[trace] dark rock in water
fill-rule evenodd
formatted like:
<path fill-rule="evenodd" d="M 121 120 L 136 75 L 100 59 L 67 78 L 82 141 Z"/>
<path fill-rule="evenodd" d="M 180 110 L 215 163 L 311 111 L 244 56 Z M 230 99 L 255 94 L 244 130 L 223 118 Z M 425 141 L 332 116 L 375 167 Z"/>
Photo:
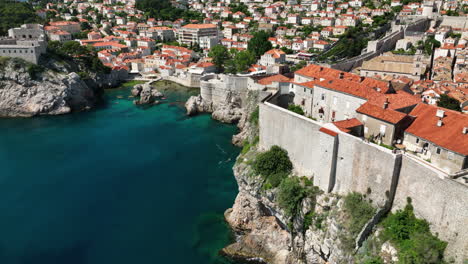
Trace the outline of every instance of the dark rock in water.
<path fill-rule="evenodd" d="M 160 99 L 164 97 L 164 95 L 160 92 L 152 87 L 147 83 L 146 83 L 142 85 L 136 85 L 132 90 L 132 95 L 137 96 L 139 96 L 139 99 L 133 101 L 136 105 L 151 104 L 159 104 L 160 102 L 155 99 Z"/>

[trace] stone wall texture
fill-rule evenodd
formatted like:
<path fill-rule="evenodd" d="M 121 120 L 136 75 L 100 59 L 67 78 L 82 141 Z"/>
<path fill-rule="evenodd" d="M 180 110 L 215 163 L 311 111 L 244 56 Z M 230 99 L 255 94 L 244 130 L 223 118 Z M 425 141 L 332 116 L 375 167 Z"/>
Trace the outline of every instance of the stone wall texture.
<path fill-rule="evenodd" d="M 260 105 L 260 149 L 267 150 L 273 145 L 277 145 L 287 150 L 294 167 L 294 171 L 300 176 L 314 177 L 314 185 L 319 186 L 323 191 L 344 194 L 354 191 L 366 194 L 377 207 L 395 210 L 404 208 L 407 202 L 407 197 L 411 197 L 417 216 L 425 219 L 431 224 L 431 228 L 434 233 L 439 233 L 441 238 L 449 243 L 446 251 L 446 255 L 455 259 L 458 264 L 468 257 L 468 233 L 464 232 L 468 224 L 468 187 L 447 178 L 435 169 L 414 160 L 405 154 L 395 154 L 391 150 L 369 143 L 345 133 L 325 133 L 320 130 L 321 124 L 303 116 L 291 112 L 278 106 L 265 102 Z"/>

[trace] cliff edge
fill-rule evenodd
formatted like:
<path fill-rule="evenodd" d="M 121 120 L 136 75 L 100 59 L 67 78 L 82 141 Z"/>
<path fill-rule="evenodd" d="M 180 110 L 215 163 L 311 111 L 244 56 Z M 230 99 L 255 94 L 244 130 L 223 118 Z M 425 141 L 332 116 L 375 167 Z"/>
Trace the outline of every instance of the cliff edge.
<path fill-rule="evenodd" d="M 0 58 L 0 117 L 30 117 L 40 115 L 56 115 L 69 113 L 73 111 L 79 111 L 91 108 L 96 104 L 100 97 L 101 90 L 100 86 L 96 80 L 91 78 L 84 80 L 76 73 L 65 68 L 60 70 L 48 68 L 31 64 L 19 59 Z"/>

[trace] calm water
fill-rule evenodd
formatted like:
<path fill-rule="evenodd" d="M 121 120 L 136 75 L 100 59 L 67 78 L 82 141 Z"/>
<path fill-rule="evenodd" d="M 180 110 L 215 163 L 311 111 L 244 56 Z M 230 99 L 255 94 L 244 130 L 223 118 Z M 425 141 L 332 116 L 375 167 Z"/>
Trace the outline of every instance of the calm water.
<path fill-rule="evenodd" d="M 239 150 L 230 144 L 230 138 L 237 128 L 212 121 L 208 115 L 186 118 L 181 104 L 164 104 L 145 109 L 133 106 L 127 89 L 106 92 L 107 104 L 95 111 L 56 117 L 0 120 L 0 264 L 7 264 L 124 264 L 202 264 L 227 263 L 217 255 L 217 251 L 229 242 L 231 237 L 222 215 L 225 209 L 232 205 L 237 189 L 231 169 Z M 167 94 L 169 101 L 183 101 L 188 97 L 186 93 L 174 92 Z"/>

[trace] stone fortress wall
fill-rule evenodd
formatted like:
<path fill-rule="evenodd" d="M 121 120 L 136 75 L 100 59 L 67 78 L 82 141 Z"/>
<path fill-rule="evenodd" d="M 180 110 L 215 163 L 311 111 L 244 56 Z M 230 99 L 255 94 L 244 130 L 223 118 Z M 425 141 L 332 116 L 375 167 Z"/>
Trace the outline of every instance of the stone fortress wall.
<path fill-rule="evenodd" d="M 207 103 L 215 105 L 221 105 L 229 101 L 235 97 L 241 99 L 241 107 L 243 102 L 245 102 L 247 92 L 248 82 L 249 77 L 242 77 L 233 75 L 215 74 L 204 75 L 200 80 L 200 94 L 204 101 Z"/>
<path fill-rule="evenodd" d="M 431 224 L 431 230 L 449 243 L 446 252 L 447 256 L 455 258 L 457 263 L 462 263 L 463 259 L 468 258 L 468 234 L 464 233 L 468 224 L 468 212 L 466 202 L 468 198 L 468 189 L 462 184 L 449 179 L 445 174 L 420 162 L 415 162 L 414 158 L 400 153 L 394 153 L 388 149 L 366 142 L 361 139 L 342 132 L 336 132 L 322 129 L 322 124 L 303 116 L 298 115 L 268 102 L 260 103 L 260 148 L 266 150 L 275 144 L 287 150 L 297 174 L 314 178 L 314 184 L 319 186 L 322 190 L 339 194 L 344 194 L 354 191 L 367 194 L 376 206 L 393 210 L 402 209 L 406 205 L 407 197 L 411 197 L 416 215 L 425 219 Z"/>
<path fill-rule="evenodd" d="M 344 71 L 350 71 L 354 68 L 361 66 L 364 61 L 371 59 L 385 52 L 392 50 L 395 46 L 398 40 L 403 39 L 407 30 L 411 32 L 416 31 L 426 31 L 429 26 L 429 19 L 425 18 L 418 17 L 416 20 L 406 25 L 392 25 L 392 32 L 381 39 L 368 42 L 367 48 L 362 54 L 357 56 L 337 63 L 329 66 L 332 68 Z"/>
<path fill-rule="evenodd" d="M 46 52 L 47 44 L 45 40 L 45 36 L 43 26 L 38 24 L 25 24 L 20 27 L 16 28 L 9 29 L 8 34 L 9 34 L 8 38 L 0 38 L 0 56 L 9 57 L 13 57 L 20 58 L 32 63 L 37 64 L 40 56 Z"/>

